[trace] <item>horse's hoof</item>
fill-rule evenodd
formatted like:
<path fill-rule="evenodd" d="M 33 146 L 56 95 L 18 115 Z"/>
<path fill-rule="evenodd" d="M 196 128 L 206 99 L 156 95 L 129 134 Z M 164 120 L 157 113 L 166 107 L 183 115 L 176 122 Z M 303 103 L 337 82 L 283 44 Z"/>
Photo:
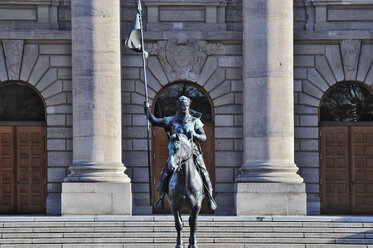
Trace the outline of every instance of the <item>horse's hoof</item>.
<path fill-rule="evenodd" d="M 197 245 L 189 245 L 188 248 L 198 248 Z"/>
<path fill-rule="evenodd" d="M 176 245 L 175 248 L 183 248 L 183 245 Z"/>

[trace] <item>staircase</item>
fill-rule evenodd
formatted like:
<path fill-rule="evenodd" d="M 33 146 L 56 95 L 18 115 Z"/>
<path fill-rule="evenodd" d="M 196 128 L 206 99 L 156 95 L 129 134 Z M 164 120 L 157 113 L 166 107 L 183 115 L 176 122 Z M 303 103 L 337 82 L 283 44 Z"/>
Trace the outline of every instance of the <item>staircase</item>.
<path fill-rule="evenodd" d="M 176 233 L 172 216 L 39 216 L 0 216 L 0 248 L 12 247 L 23 248 L 35 247 L 42 248 L 94 248 L 98 247 L 113 248 L 171 248 L 175 247 Z M 246 217 L 226 216 L 199 216 L 198 248 L 272 248 L 276 247 L 287 248 L 327 248 L 334 247 L 357 248 L 373 248 L 373 217 L 363 216 L 359 217 L 337 216 L 262 216 L 258 217 L 250 216 Z M 188 217 L 183 215 L 185 239 L 184 247 L 187 247 L 189 234 Z"/>

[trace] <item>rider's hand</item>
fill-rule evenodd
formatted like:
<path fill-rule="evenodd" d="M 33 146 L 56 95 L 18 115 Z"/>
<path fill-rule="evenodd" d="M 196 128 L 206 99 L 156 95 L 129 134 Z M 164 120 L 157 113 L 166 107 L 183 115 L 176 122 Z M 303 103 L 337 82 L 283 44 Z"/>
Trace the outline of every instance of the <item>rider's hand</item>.
<path fill-rule="evenodd" d="M 147 100 L 145 101 L 144 102 L 144 112 L 147 116 L 148 114 L 149 109 L 150 111 L 150 104 L 148 100 Z"/>

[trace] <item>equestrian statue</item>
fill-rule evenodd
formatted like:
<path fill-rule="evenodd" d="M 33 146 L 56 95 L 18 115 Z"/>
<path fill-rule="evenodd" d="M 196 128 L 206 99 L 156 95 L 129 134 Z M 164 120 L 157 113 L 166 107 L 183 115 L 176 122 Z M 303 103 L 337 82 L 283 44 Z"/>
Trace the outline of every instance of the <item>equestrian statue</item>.
<path fill-rule="evenodd" d="M 149 102 L 145 101 L 144 109 L 147 116 L 152 125 L 163 127 L 168 134 L 169 142 L 168 149 L 169 155 L 160 176 L 157 188 L 159 192 L 159 199 L 156 204 L 156 208 L 164 209 L 164 198 L 167 193 L 171 209 L 175 219 L 175 225 L 177 232 L 177 244 L 174 248 L 182 248 L 182 228 L 181 211 L 184 207 L 190 210 L 189 224 L 190 228 L 189 248 L 197 248 L 196 241 L 197 218 L 201 208 L 203 198 L 206 194 L 208 198 L 208 205 L 211 210 L 215 210 L 217 206 L 213 198 L 212 185 L 203 159 L 203 155 L 200 147 L 195 144 L 194 140 L 201 142 L 206 141 L 206 135 L 203 128 L 203 124 L 200 119 L 202 114 L 190 109 L 191 100 L 185 96 L 180 96 L 177 102 L 177 111 L 176 115 L 162 118 L 156 118 L 151 112 L 149 106 Z"/>

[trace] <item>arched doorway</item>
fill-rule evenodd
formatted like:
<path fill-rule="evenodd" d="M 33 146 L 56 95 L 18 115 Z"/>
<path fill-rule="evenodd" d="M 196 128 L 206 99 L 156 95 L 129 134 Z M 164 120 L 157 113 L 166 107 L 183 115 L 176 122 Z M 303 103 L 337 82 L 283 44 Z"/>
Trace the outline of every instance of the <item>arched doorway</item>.
<path fill-rule="evenodd" d="M 0 213 L 4 213 L 8 214 L 15 213 L 45 213 L 46 185 L 46 173 L 45 132 L 45 106 L 43 100 L 33 88 L 26 84 L 18 82 L 0 83 Z"/>
<path fill-rule="evenodd" d="M 343 82 L 337 84 L 327 91 L 321 100 L 319 121 L 320 135 L 319 142 L 320 164 L 321 212 L 327 214 L 373 214 L 373 95 L 372 91 L 361 84 L 352 82 Z"/>
<path fill-rule="evenodd" d="M 196 84 L 184 81 L 179 81 L 166 86 L 160 90 L 153 102 L 152 111 L 156 117 L 160 118 L 161 117 L 176 115 L 176 101 L 180 96 L 185 95 L 191 99 L 191 109 L 202 113 L 201 119 L 204 124 L 204 129 L 207 137 L 207 141 L 200 144 L 202 148 L 205 163 L 214 188 L 215 182 L 214 147 L 214 126 L 213 117 L 214 115 L 212 102 L 207 93 Z M 159 127 L 152 127 L 152 187 L 153 209 L 153 213 L 172 213 L 166 199 L 165 210 L 161 211 L 155 208 L 154 209 L 155 203 L 158 198 L 158 193 L 156 189 L 161 171 L 167 159 L 168 155 L 167 145 L 169 141 L 163 128 Z M 207 207 L 207 202 L 205 197 L 201 211 L 203 213 L 210 213 Z"/>

